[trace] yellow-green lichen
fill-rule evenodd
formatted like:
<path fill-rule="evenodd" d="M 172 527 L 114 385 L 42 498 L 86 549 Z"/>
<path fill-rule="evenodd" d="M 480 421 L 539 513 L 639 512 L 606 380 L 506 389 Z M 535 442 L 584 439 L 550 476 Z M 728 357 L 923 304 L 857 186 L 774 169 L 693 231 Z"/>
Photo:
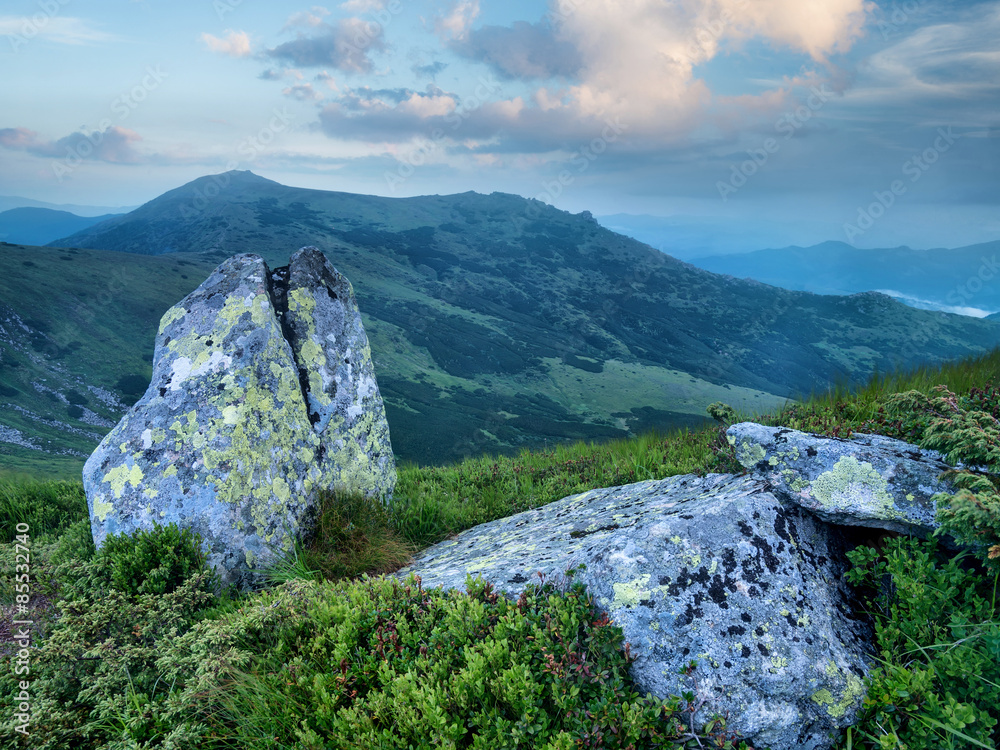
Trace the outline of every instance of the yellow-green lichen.
<path fill-rule="evenodd" d="M 742 441 L 737 450 L 737 458 L 743 466 L 749 466 L 755 465 L 766 457 L 766 450 L 759 444 L 748 441 Z"/>
<path fill-rule="evenodd" d="M 899 517 L 903 515 L 896 509 L 892 498 L 888 491 L 887 480 L 868 462 L 859 462 L 854 456 L 844 456 L 837 461 L 832 470 L 822 473 L 812 484 L 812 495 L 823 506 L 829 508 L 841 507 L 845 500 L 854 505 L 870 498 L 876 509 L 888 517 Z"/>
<path fill-rule="evenodd" d="M 304 288 L 296 288 L 290 292 L 288 299 L 289 313 L 304 324 L 306 331 L 295 340 L 298 348 L 296 354 L 300 365 L 306 368 L 309 374 L 309 383 L 310 395 L 319 405 L 326 406 L 333 402 L 325 390 L 321 373 L 328 363 L 322 346 L 316 341 L 317 337 L 314 313 L 317 301 Z"/>
<path fill-rule="evenodd" d="M 858 677 L 848 671 L 845 675 L 847 683 L 843 694 L 838 701 L 829 689 L 822 689 L 814 693 L 810 698 L 820 706 L 825 706 L 828 715 L 834 718 L 843 717 L 849 708 L 856 703 L 857 699 L 863 695 L 865 691 L 864 685 Z"/>
<path fill-rule="evenodd" d="M 781 472 L 781 476 L 790 489 L 795 492 L 800 492 L 807 489 L 810 485 L 809 481 L 804 479 L 795 471 L 791 469 L 783 469 Z"/>
<path fill-rule="evenodd" d="M 108 514 L 114 509 L 113 504 L 104 500 L 104 495 L 98 495 L 94 497 L 93 506 L 93 514 L 99 519 L 101 523 L 105 522 Z"/>
<path fill-rule="evenodd" d="M 139 466 L 134 464 L 130 467 L 123 465 L 111 469 L 104 477 L 104 481 L 110 485 L 115 498 L 121 498 L 127 483 L 137 488 L 141 483 L 144 475 Z"/>
<path fill-rule="evenodd" d="M 159 326 L 158 333 L 161 335 L 170 324 L 185 317 L 187 313 L 184 307 L 178 306 L 173 306 L 166 311 L 162 317 Z"/>
<path fill-rule="evenodd" d="M 649 598 L 651 592 L 646 587 L 651 577 L 648 573 L 631 582 L 625 583 L 613 583 L 614 597 L 612 604 L 612 608 L 629 607 L 634 607 L 638 605 L 641 600 Z"/>

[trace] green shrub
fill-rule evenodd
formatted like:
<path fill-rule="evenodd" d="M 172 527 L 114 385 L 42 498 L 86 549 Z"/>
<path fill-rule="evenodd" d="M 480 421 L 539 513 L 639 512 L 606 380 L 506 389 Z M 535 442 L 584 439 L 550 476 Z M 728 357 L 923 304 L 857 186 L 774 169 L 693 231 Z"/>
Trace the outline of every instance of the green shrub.
<path fill-rule="evenodd" d="M 179 529 L 175 522 L 164 526 L 157 525 L 151 530 L 141 530 L 133 536 L 108 534 L 95 557 L 95 567 L 113 588 L 127 595 L 134 596 L 146 594 L 158 595 L 172 592 L 192 576 L 204 568 L 206 557 L 200 547 L 201 538 L 189 529 Z"/>
<path fill-rule="evenodd" d="M 62 598 L 57 602 L 57 615 L 44 633 L 35 632 L 31 665 L 31 693 L 34 706 L 29 747 L 56 750 L 69 747 L 125 750 L 163 739 L 166 747 L 182 747 L 191 737 L 185 722 L 175 714 L 176 692 L 161 680 L 155 664 L 169 642 L 187 630 L 216 599 L 212 592 L 217 579 L 206 567 L 197 536 L 172 524 L 130 536 L 109 535 L 100 549 L 94 552 L 88 520 L 73 523 L 57 541 L 38 549 L 41 569 L 52 569 Z M 0 700 L 9 706 L 16 691 L 15 675 L 7 668 L 0 673 Z M 14 738 L 12 719 L 0 725 L 0 737 Z"/>
<path fill-rule="evenodd" d="M 176 688 L 162 679 L 156 663 L 168 645 L 191 626 L 200 611 L 214 603 L 208 572 L 199 572 L 167 593 L 130 596 L 112 587 L 88 589 L 58 603 L 59 616 L 44 639 L 32 650 L 30 692 L 32 699 L 32 719 L 28 738 L 15 733 L 11 711 L 0 717 L 0 747 L 26 747 L 35 750 L 122 750 L 139 747 L 161 747 L 157 744 L 138 744 L 163 740 L 163 748 L 195 747 L 180 741 L 191 739 L 184 715 L 176 715 Z M 0 703 L 12 706 L 18 687 L 11 659 L 0 671 Z M 93 561 L 81 564 L 84 568 L 100 564 Z"/>
<path fill-rule="evenodd" d="M 384 578 L 334 584 L 295 580 L 248 603 L 225 620 L 201 622 L 174 642 L 159 662 L 164 680 L 181 685 L 192 709 L 187 721 L 208 727 L 207 735 L 230 747 L 253 748 L 451 748 L 678 748 L 689 746 L 736 747 L 739 743 L 717 722 L 709 735 L 692 735 L 689 718 L 695 695 L 662 701 L 638 695 L 627 676 L 628 650 L 623 651 L 621 630 L 594 611 L 581 583 L 561 592 L 549 584 L 529 587 L 518 600 L 506 599 L 480 580 L 468 582 L 468 593 L 423 589 L 417 577 L 403 583 Z"/>
<path fill-rule="evenodd" d="M 725 424 L 733 424 L 737 418 L 737 413 L 731 406 L 723 402 L 714 402 L 706 407 L 707 413 L 715 420 Z"/>
<path fill-rule="evenodd" d="M 917 435 L 921 446 L 942 452 L 950 462 L 987 470 L 989 474 L 967 468 L 949 473 L 958 490 L 955 494 L 939 493 L 932 498 L 938 505 L 937 519 L 941 524 L 938 534 L 950 534 L 959 542 L 970 546 L 975 550 L 981 562 L 995 573 L 1000 573 L 1000 483 L 997 478 L 1000 468 L 1000 422 L 994 414 L 1000 407 L 1000 393 L 993 389 L 977 389 L 967 396 L 959 397 L 943 386 L 938 386 L 932 396 L 915 391 L 894 395 L 888 400 L 889 407 L 897 412 L 902 426 Z"/>
<path fill-rule="evenodd" d="M 1000 737 L 1000 623 L 997 619 L 996 596 L 997 579 L 990 580 L 963 565 L 960 558 L 945 559 L 933 542 L 921 542 L 908 538 L 890 539 L 882 552 L 863 546 L 847 554 L 855 567 L 845 575 L 850 583 L 867 586 L 875 619 L 878 665 L 870 674 L 863 715 L 850 734 L 867 748 L 904 748 L 908 750 L 941 750 L 945 748 L 994 748 Z"/>

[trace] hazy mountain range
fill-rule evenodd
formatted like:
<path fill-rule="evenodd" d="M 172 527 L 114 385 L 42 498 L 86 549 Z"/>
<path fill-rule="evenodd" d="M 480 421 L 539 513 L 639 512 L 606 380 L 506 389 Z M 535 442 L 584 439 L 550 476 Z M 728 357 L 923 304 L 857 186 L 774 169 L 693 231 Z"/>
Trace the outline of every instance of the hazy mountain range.
<path fill-rule="evenodd" d="M 780 222 L 746 216 L 735 217 L 678 215 L 660 216 L 622 213 L 597 217 L 600 223 L 611 230 L 634 238 L 679 259 L 693 262 L 700 257 L 728 254 L 740 254 L 768 247 L 782 247 L 815 238 L 817 242 L 843 231 L 839 225 L 812 220 L 802 220 L 789 217 Z"/>
<path fill-rule="evenodd" d="M 825 294 L 848 294 L 876 289 L 914 307 L 964 313 L 981 317 L 1000 310 L 1000 241 L 952 249 L 915 250 L 907 247 L 873 250 L 856 248 L 841 242 L 827 242 L 807 248 L 797 247 L 763 250 L 737 255 L 721 255 L 694 259 L 693 263 L 706 270 L 748 278 L 785 288 Z"/>
<path fill-rule="evenodd" d="M 25 207 L 42 208 L 73 213 L 82 217 L 89 217 L 120 214 L 133 210 L 139 206 L 115 207 L 72 204 L 57 204 L 16 196 L 0 196 L 0 212 L 7 211 L 12 209 Z"/>
<path fill-rule="evenodd" d="M 84 217 L 70 212 L 44 208 L 22 207 L 0 212 L 0 240 L 20 244 L 43 245 L 56 239 L 79 231 L 112 217 L 114 213 L 91 217 Z"/>
<path fill-rule="evenodd" d="M 255 252 L 277 267 L 302 245 L 317 245 L 353 283 L 368 332 L 397 457 L 424 463 L 569 439 L 599 439 L 701 422 L 706 404 L 720 399 L 745 410 L 766 410 L 790 397 L 887 369 L 981 352 L 1000 343 L 1000 326 L 990 321 L 909 308 L 883 295 L 820 296 L 712 274 L 600 226 L 588 212 L 573 215 L 516 195 L 475 193 L 395 199 L 287 187 L 243 171 L 197 179 L 138 208 L 41 247 L 0 246 L 0 441 L 3 465 L 30 468 L 41 459 L 71 471 L 148 383 L 155 331 L 162 312 L 196 287 L 221 260 L 239 252 Z"/>

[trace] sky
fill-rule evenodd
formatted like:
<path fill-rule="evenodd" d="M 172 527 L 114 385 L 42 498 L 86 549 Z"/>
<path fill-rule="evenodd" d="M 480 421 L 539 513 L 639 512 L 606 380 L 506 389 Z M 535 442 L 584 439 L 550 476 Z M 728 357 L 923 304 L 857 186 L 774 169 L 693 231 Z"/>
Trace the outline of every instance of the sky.
<path fill-rule="evenodd" d="M 501 191 L 536 198 L 574 213 L 649 215 L 699 231 L 803 245 L 834 239 L 862 247 L 952 247 L 1000 239 L 1000 2 L 813 0 L 352 0 L 324 5 L 253 0 L 6 0 L 0 6 L 0 193 L 61 204 L 135 206 L 202 175 L 243 168 L 287 185 L 389 196 Z"/>

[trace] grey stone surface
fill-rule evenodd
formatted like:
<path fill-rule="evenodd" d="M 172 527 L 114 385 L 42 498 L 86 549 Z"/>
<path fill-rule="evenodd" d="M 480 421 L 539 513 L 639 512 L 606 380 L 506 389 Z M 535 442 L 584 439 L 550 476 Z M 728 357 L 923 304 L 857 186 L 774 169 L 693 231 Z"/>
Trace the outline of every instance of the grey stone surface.
<path fill-rule="evenodd" d="M 678 671 L 694 659 L 699 692 L 710 699 L 697 718 L 705 722 L 713 711 L 729 715 L 729 726 L 752 738 L 756 746 L 781 750 L 830 748 L 832 734 L 853 721 L 863 699 L 864 651 L 870 635 L 866 625 L 851 614 L 849 591 L 840 581 L 843 565 L 841 531 L 771 494 L 763 478 L 710 475 L 703 478 L 684 476 L 614 488 L 595 490 L 474 528 L 426 550 L 397 575 L 419 574 L 425 585 L 464 588 L 467 574 L 479 575 L 513 597 L 542 572 L 548 580 L 560 581 L 566 570 L 585 565 L 575 576 L 586 584 L 597 605 L 621 627 L 637 658 L 631 671 L 639 689 L 665 698 L 692 687 Z"/>
<path fill-rule="evenodd" d="M 100 545 L 108 533 L 128 533 L 172 522 L 200 533 L 210 561 L 224 582 L 247 586 L 310 529 L 317 490 L 340 484 L 361 492 L 390 494 L 396 480 L 382 404 L 372 376 L 362 413 L 346 428 L 331 417 L 312 422 L 307 405 L 311 374 L 301 380 L 291 329 L 280 320 L 286 296 L 281 272 L 272 277 L 264 261 L 256 255 L 238 255 L 222 263 L 201 286 L 163 315 L 156 340 L 151 385 L 87 460 L 83 475 L 95 543 Z M 367 457 L 355 434 L 362 426 L 381 419 L 376 457 Z M 325 340 L 330 348 L 341 329 L 326 331 L 304 311 L 296 322 L 312 321 L 309 343 L 298 342 L 298 349 L 308 349 L 313 339 Z M 341 278 L 314 249 L 294 256 L 325 272 L 320 281 Z M 362 347 L 351 351 L 359 370 L 371 374 L 370 352 Z M 317 298 L 327 293 L 321 285 L 307 292 Z M 337 454 L 339 443 L 351 441 L 355 447 Z M 294 294 L 305 297 L 302 283 Z"/>
<path fill-rule="evenodd" d="M 927 537 L 938 527 L 935 517 L 936 505 L 932 498 L 937 492 L 954 492 L 954 487 L 938 477 L 949 468 L 938 452 L 921 449 L 902 441 L 878 435 L 857 435 L 850 439 L 829 438 L 780 427 L 770 427 L 748 422 L 732 425 L 727 431 L 728 440 L 735 446 L 737 458 L 743 466 L 766 479 L 771 489 L 782 498 L 800 505 L 828 522 L 845 525 L 871 527 Z"/>
<path fill-rule="evenodd" d="M 310 417 L 321 440 L 320 460 L 324 473 L 330 475 L 335 486 L 362 488 L 369 495 L 390 498 L 396 481 L 396 472 L 384 407 L 378 388 L 368 340 L 352 287 L 348 280 L 333 268 L 322 253 L 314 247 L 302 249 L 292 256 L 288 270 L 287 310 L 284 319 L 302 380 L 308 384 L 306 391 Z"/>

